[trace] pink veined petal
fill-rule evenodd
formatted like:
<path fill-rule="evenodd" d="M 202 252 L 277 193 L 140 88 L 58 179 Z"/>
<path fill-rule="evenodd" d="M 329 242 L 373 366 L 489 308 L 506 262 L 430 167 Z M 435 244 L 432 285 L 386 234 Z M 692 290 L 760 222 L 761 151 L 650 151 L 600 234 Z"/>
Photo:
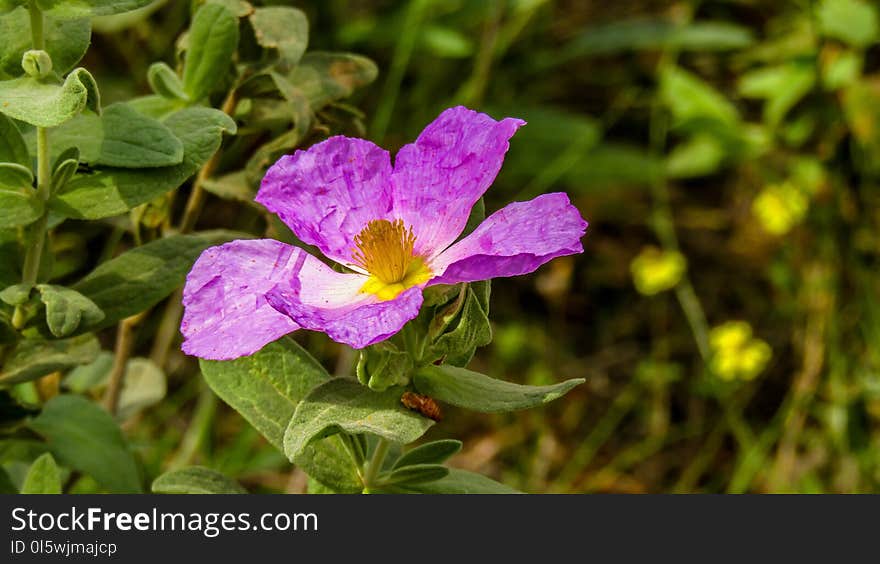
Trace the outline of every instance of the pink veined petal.
<path fill-rule="evenodd" d="M 438 256 L 431 264 L 431 269 L 437 275 L 427 285 L 450 284 L 525 274 L 532 272 L 540 266 L 556 257 L 584 252 L 580 241 L 588 225 L 565 193 L 549 193 L 526 202 L 513 202 L 490 216 L 470 234 Z"/>
<path fill-rule="evenodd" d="M 388 152 L 367 140 L 335 136 L 304 150 L 280 158 L 267 172 L 255 200 L 280 217 L 302 241 L 318 247 L 327 257 L 344 264 L 351 264 L 351 252 L 355 247 L 354 238 L 370 220 L 387 218 L 391 205 L 390 179 L 392 171 Z"/>
<path fill-rule="evenodd" d="M 415 254 L 431 258 L 447 247 L 461 234 L 473 206 L 493 182 L 500 169 L 509 146 L 508 141 L 524 121 L 512 118 L 497 121 L 485 114 L 459 106 L 446 110 L 435 120 L 425 128 L 414 143 L 402 147 L 396 156 L 392 178 L 394 216 L 413 228 L 416 237 Z"/>
<path fill-rule="evenodd" d="M 253 354 L 267 344 L 299 328 L 290 318 L 276 311 L 265 299 L 265 293 L 281 280 L 292 277 L 295 273 L 297 256 L 306 252 L 274 240 L 258 240 L 238 240 L 206 249 L 195 263 L 187 278 L 183 293 L 184 314 L 180 329 L 185 339 L 181 348 L 187 354 L 213 360 L 225 360 Z"/>
<path fill-rule="evenodd" d="M 278 283 L 266 296 L 269 303 L 304 329 L 324 332 L 335 341 L 360 349 L 385 339 L 398 332 L 405 323 L 417 316 L 423 300 L 421 287 L 414 287 L 387 301 L 380 301 L 373 295 L 359 291 L 368 278 L 360 274 L 343 274 L 335 271 L 311 255 L 305 254 L 296 277 Z"/>

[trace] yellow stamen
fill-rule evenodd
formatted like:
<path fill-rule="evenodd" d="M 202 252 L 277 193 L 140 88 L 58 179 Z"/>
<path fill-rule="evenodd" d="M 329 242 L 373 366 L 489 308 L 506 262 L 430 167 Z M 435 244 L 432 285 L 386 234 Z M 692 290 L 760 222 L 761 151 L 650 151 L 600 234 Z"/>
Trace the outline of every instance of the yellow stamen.
<path fill-rule="evenodd" d="M 353 252 L 352 257 L 355 263 L 365 269 L 371 275 L 360 291 L 377 295 L 381 300 L 389 300 L 394 298 L 404 290 L 427 281 L 433 276 L 422 258 L 413 255 L 415 237 L 411 227 L 407 229 L 401 219 L 392 222 L 384 219 L 370 221 L 367 226 L 353 239 L 357 247 Z"/>

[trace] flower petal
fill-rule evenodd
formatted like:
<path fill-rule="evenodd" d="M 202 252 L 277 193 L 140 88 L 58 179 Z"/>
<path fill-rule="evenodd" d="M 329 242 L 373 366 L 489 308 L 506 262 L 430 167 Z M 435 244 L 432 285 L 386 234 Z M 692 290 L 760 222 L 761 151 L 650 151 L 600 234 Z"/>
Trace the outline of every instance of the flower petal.
<path fill-rule="evenodd" d="M 304 150 L 280 158 L 267 172 L 255 199 L 269 210 L 277 214 L 303 242 L 316 246 L 328 257 L 338 262 L 350 264 L 354 238 L 370 220 L 387 218 L 391 206 L 390 179 L 392 171 L 388 152 L 366 140 L 335 136 Z"/>
<path fill-rule="evenodd" d="M 280 312 L 288 316 L 303 328 L 327 333 L 334 340 L 359 349 L 385 339 L 396 333 L 410 320 L 417 316 L 423 300 L 421 287 L 415 287 L 403 292 L 392 300 L 380 301 L 375 295 L 359 291 L 369 277 L 358 274 L 343 274 L 335 271 L 317 259 L 306 254 L 296 277 L 278 283 L 267 295 L 268 302 Z"/>
<path fill-rule="evenodd" d="M 512 118 L 496 121 L 487 115 L 460 106 L 448 109 L 424 129 L 415 142 L 401 148 L 396 157 L 392 179 L 394 215 L 412 228 L 416 236 L 415 253 L 431 259 L 449 245 L 461 234 L 473 206 L 493 182 L 500 169 L 509 146 L 508 141 L 524 121 Z"/>
<path fill-rule="evenodd" d="M 588 225 L 565 193 L 552 193 L 540 196 L 528 202 L 514 202 L 490 216 L 469 235 L 449 248 L 434 260 L 429 268 L 438 275 L 428 284 L 450 284 L 531 273 L 552 258 L 584 252 L 580 241 Z"/>
<path fill-rule="evenodd" d="M 263 346 L 300 327 L 288 317 L 278 312 L 266 302 L 264 294 L 279 281 L 293 275 L 297 256 L 305 251 L 276 241 L 265 239 L 261 240 L 239 240 L 206 249 L 195 263 L 187 278 L 183 293 L 184 314 L 180 329 L 185 339 L 181 349 L 188 354 L 212 360 L 225 360 L 253 354 Z"/>

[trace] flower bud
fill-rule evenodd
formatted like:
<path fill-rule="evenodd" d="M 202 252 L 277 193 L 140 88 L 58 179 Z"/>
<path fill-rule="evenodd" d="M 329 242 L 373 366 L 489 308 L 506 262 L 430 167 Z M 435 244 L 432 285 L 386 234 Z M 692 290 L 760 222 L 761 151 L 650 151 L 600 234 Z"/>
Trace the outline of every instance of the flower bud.
<path fill-rule="evenodd" d="M 22 58 L 22 67 L 27 74 L 34 78 L 45 78 L 52 70 L 52 61 L 50 56 L 47 52 L 40 50 L 30 50 L 25 52 Z"/>

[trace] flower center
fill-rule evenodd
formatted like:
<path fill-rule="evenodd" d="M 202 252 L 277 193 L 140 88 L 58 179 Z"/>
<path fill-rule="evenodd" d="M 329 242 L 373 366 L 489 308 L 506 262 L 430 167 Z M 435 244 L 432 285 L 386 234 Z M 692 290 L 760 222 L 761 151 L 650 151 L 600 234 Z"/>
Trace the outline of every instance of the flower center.
<path fill-rule="evenodd" d="M 422 258 L 413 254 L 414 244 L 416 239 L 411 227 L 407 229 L 402 220 L 390 221 L 381 219 L 370 221 L 367 225 L 354 239 L 357 248 L 353 250 L 352 256 L 354 263 L 362 267 L 370 274 L 370 278 L 361 289 L 361 292 L 376 294 L 381 300 L 389 300 L 394 298 L 404 290 L 427 281 L 432 275 Z"/>

